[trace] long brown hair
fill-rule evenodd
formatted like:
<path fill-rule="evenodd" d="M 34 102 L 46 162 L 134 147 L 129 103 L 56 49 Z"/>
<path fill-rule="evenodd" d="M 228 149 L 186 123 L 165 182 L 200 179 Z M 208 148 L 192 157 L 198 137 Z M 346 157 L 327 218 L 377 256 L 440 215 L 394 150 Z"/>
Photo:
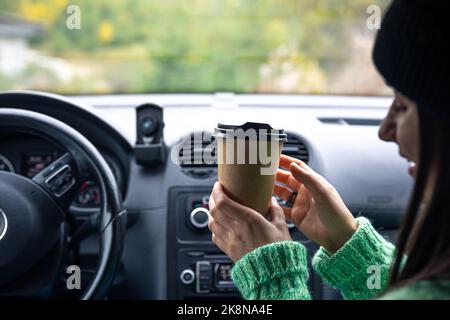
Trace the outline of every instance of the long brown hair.
<path fill-rule="evenodd" d="M 396 287 L 422 280 L 450 278 L 450 133 L 450 122 L 448 118 L 437 115 L 423 108 L 418 107 L 419 114 L 420 146 L 419 166 L 415 185 L 406 215 L 402 224 L 401 230 L 397 245 L 396 259 L 391 273 L 390 286 Z M 405 253 L 408 257 L 404 259 Z"/>

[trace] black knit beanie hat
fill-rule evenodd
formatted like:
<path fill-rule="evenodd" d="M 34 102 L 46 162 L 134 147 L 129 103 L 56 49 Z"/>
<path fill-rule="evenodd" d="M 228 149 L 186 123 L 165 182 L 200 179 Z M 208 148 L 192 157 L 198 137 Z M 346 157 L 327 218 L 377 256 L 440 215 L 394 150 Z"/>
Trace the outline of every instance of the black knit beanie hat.
<path fill-rule="evenodd" d="M 450 118 L 450 0 L 394 0 L 387 11 L 382 22 L 381 28 L 378 32 L 373 51 L 373 59 L 376 66 L 388 85 L 394 88 L 415 102 L 419 108 L 426 108 L 436 114 Z"/>

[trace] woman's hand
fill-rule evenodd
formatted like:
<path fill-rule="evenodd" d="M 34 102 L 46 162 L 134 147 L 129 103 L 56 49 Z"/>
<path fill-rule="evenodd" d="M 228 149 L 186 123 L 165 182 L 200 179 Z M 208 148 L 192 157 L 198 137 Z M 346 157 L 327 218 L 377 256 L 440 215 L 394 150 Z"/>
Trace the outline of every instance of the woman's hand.
<path fill-rule="evenodd" d="M 224 192 L 220 182 L 215 183 L 209 202 L 210 214 L 208 226 L 212 234 L 212 241 L 235 262 L 248 253 L 261 246 L 272 243 L 291 239 L 282 208 L 278 204 L 276 200 L 272 197 L 272 204 L 270 208 L 271 221 L 266 220 L 261 214 L 254 210 L 239 204 L 228 197 Z"/>
<path fill-rule="evenodd" d="M 303 162 L 294 158 L 282 155 L 280 161 L 280 167 L 290 171 L 278 170 L 276 177 L 276 181 L 286 186 L 275 185 L 274 192 L 277 196 L 286 201 L 290 199 L 293 192 L 297 192 L 292 208 L 282 206 L 286 218 L 297 226 L 297 228 L 313 241 L 319 244 L 332 253 L 336 252 L 339 248 L 349 240 L 357 228 L 357 223 L 350 211 L 346 207 L 338 193 L 332 185 L 327 182 L 324 178 L 315 172 Z"/>

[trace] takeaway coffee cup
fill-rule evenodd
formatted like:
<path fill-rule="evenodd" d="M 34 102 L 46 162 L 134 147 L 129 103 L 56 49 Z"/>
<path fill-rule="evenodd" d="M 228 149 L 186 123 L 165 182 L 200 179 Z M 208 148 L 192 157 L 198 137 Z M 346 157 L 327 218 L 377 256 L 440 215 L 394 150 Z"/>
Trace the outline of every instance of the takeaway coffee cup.
<path fill-rule="evenodd" d="M 269 124 L 248 122 L 240 126 L 219 124 L 214 130 L 214 134 L 217 144 L 217 156 L 219 181 L 222 185 L 226 194 L 235 201 L 243 205 L 252 208 L 265 216 L 269 208 L 274 186 L 275 176 L 278 168 L 282 147 L 287 138 L 284 130 L 278 129 L 273 129 Z"/>

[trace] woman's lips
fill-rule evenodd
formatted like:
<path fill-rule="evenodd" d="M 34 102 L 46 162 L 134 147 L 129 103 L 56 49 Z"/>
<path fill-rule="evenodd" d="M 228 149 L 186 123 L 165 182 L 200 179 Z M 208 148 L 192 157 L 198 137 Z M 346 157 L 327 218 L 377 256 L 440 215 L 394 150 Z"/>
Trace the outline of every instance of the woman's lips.
<path fill-rule="evenodd" d="M 417 168 L 416 163 L 412 161 L 409 161 L 408 164 L 408 171 L 411 176 L 414 177 L 416 176 Z"/>

